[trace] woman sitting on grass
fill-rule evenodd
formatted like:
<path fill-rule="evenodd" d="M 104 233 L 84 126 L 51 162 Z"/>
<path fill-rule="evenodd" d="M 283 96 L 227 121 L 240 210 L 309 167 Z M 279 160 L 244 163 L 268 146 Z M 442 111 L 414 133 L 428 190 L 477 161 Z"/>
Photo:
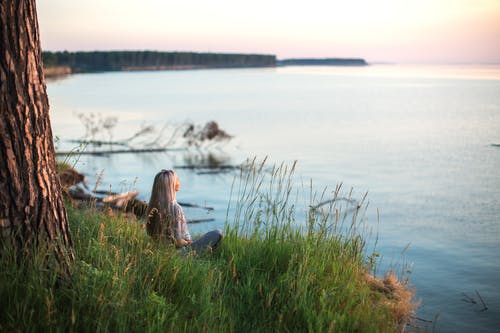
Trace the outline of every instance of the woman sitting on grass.
<path fill-rule="evenodd" d="M 176 174 L 173 170 L 163 170 L 155 176 L 151 196 L 147 210 L 148 214 L 147 231 L 149 235 L 156 239 L 164 240 L 174 245 L 178 248 L 184 248 L 198 252 L 206 250 L 213 251 L 219 244 L 223 236 L 219 230 L 214 230 L 205 234 L 197 240 L 193 241 L 187 227 L 186 219 L 181 207 L 176 200 L 176 193 L 180 188 L 180 181 Z"/>

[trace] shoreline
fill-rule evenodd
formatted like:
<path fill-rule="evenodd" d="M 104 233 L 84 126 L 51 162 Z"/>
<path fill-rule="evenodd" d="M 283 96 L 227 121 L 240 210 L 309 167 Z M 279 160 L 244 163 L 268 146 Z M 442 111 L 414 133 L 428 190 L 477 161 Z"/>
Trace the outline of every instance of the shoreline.
<path fill-rule="evenodd" d="M 262 68 L 300 67 L 316 67 L 320 66 L 335 67 L 362 67 L 371 66 L 368 63 L 364 64 L 285 64 L 277 63 L 276 65 L 264 66 L 213 66 L 191 65 L 156 66 L 126 66 L 120 69 L 104 70 L 74 70 L 68 66 L 44 67 L 44 74 L 46 78 L 52 79 L 74 74 L 95 73 L 120 72 L 156 71 L 179 71 L 192 70 L 215 69 L 239 69 Z"/>
<path fill-rule="evenodd" d="M 270 54 L 209 53 L 189 52 L 130 51 L 93 51 L 59 52 L 42 51 L 45 77 L 55 77 L 77 73 L 92 73 L 116 71 L 190 70 L 201 69 L 263 68 L 273 68 L 285 66 L 369 66 L 364 58 L 291 58 L 278 60 L 276 55 Z"/>

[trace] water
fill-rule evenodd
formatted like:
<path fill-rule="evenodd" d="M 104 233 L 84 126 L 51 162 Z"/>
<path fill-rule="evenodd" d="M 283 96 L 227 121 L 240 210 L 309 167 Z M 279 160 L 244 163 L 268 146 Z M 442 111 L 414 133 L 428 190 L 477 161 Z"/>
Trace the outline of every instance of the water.
<path fill-rule="evenodd" d="M 297 180 L 306 184 L 312 179 L 316 189 L 333 188 L 340 183 L 360 199 L 368 191 L 368 225 L 378 229 L 378 252 L 382 254 L 381 271 L 391 266 L 398 270 L 411 268 L 410 280 L 422 302 L 416 316 L 430 320 L 439 319 L 433 324 L 418 323 L 430 330 L 434 328 L 439 332 L 498 332 L 500 325 L 500 291 L 497 287 L 500 276 L 500 148 L 491 145 L 500 143 L 500 67 L 431 67 L 371 66 L 360 68 L 312 67 L 290 67 L 271 69 L 247 69 L 83 74 L 48 83 L 53 131 L 59 138 L 59 148 L 72 146 L 64 140 L 81 137 L 86 132 L 77 118 L 76 113 L 117 116 L 119 121 L 112 134 L 114 139 L 127 137 L 139 129 L 141 124 L 154 124 L 159 127 L 168 122 L 181 123 L 187 120 L 202 124 L 213 119 L 235 137 L 230 144 L 211 148 L 211 152 L 236 164 L 251 156 L 268 157 L 273 162 L 298 160 Z M 118 190 L 139 189 L 141 199 L 148 199 L 154 174 L 161 169 L 184 165 L 189 158 L 198 157 L 202 153 L 192 150 L 163 153 L 80 158 L 76 167 L 87 174 L 90 184 L 103 172 L 100 187 Z M 215 175 L 198 174 L 191 170 L 177 169 L 183 185 L 178 200 L 212 206 L 216 210 L 208 215 L 216 221 L 191 226 L 192 234 L 223 226 L 234 173 Z M 194 217 L 204 217 L 206 212 L 189 209 L 188 214 Z M 464 293 L 479 302 L 472 304 L 464 301 Z M 489 308 L 484 311 L 476 290 Z M 377 224 L 377 208 L 381 222 Z"/>

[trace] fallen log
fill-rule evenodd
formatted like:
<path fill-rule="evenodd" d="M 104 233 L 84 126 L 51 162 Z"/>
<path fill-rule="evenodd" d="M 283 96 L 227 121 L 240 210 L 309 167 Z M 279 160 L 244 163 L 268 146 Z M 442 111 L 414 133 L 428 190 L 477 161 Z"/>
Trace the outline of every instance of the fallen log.
<path fill-rule="evenodd" d="M 182 202 L 178 202 L 178 204 L 184 207 L 204 209 L 208 211 L 213 211 L 214 209 L 213 207 L 207 206 L 202 206 L 197 204 Z M 96 190 L 92 192 L 100 195 L 116 196 L 120 194 L 119 193 L 110 191 Z M 143 203 L 147 205 L 147 203 L 145 202 Z"/>
<path fill-rule="evenodd" d="M 69 141 L 67 142 L 80 144 L 87 145 L 101 146 L 106 145 L 112 145 L 128 147 L 128 144 L 124 142 L 115 141 L 111 141 L 91 140 L 80 140 L 73 139 L 69 140 L 66 141 Z"/>
<path fill-rule="evenodd" d="M 137 192 L 125 192 L 125 193 L 114 196 L 105 197 L 102 201 L 104 203 L 108 203 L 115 202 L 115 204 L 109 206 L 111 209 L 125 213 L 132 213 L 138 218 L 145 217 L 148 205 L 146 202 L 134 198 L 134 194 Z M 216 220 L 213 218 L 204 218 L 200 219 L 189 219 L 185 222 L 192 224 L 196 223 L 211 222 Z M 189 204 L 183 203 L 182 205 L 190 207 L 201 208 L 207 208 L 205 207 L 201 207 L 195 204 Z"/>
<path fill-rule="evenodd" d="M 182 202 L 178 202 L 178 204 L 184 207 L 197 208 L 204 209 L 208 211 L 213 211 L 214 209 L 213 207 L 205 206 L 201 206 L 197 204 L 194 204 Z"/>
<path fill-rule="evenodd" d="M 84 176 L 71 167 L 61 165 L 65 169 L 59 171 L 59 177 L 63 188 L 63 192 L 68 199 L 95 205 L 99 207 L 106 208 L 127 213 L 133 213 L 137 218 L 141 218 L 146 214 L 148 203 L 144 201 L 136 199 L 139 192 L 134 191 L 119 193 L 110 191 L 96 190 L 89 190 L 86 183 Z M 182 202 L 177 202 L 184 207 L 204 209 L 208 211 L 213 211 L 214 207 L 202 206 L 197 204 Z M 214 219 L 194 219 L 187 222 L 190 223 L 196 223 L 212 221 Z M 84 188 L 78 185 L 83 184 Z"/>
<path fill-rule="evenodd" d="M 204 219 L 188 219 L 186 222 L 190 224 L 206 222 L 212 222 L 216 220 L 213 218 L 206 218 Z"/>
<path fill-rule="evenodd" d="M 56 152 L 56 156 L 73 155 L 86 155 L 103 156 L 112 154 L 135 153 L 149 153 L 158 152 L 177 151 L 186 150 L 182 148 L 146 148 L 144 149 L 121 149 L 111 150 L 89 151 L 77 151 L 79 152 L 71 151 L 64 151 Z"/>
<path fill-rule="evenodd" d="M 201 164 L 199 165 L 182 165 L 174 166 L 174 169 L 187 169 L 191 170 L 200 169 L 239 169 L 242 167 L 239 165 L 205 165 Z"/>

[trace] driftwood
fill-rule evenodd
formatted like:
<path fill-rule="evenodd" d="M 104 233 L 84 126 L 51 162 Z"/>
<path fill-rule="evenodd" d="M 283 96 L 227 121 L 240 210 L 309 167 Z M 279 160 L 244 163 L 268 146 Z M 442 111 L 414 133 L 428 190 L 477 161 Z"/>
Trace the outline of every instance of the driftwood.
<path fill-rule="evenodd" d="M 477 304 L 477 303 L 474 298 L 471 297 L 464 293 L 461 294 L 466 298 L 461 299 L 463 300 L 462 301 L 473 304 Z"/>
<path fill-rule="evenodd" d="M 178 204 L 184 207 L 195 208 L 199 208 L 204 209 L 208 211 L 213 211 L 214 209 L 213 207 L 205 206 L 201 206 L 197 204 L 188 203 L 184 202 L 178 202 Z M 120 194 L 120 193 L 110 191 L 96 190 L 92 192 L 100 195 L 116 196 Z M 106 200 L 109 202 L 112 200 L 110 199 Z M 130 192 L 126 192 L 124 193 L 128 193 Z M 148 204 L 144 202 L 146 205 Z M 123 192 L 122 195 L 124 194 Z"/>
<path fill-rule="evenodd" d="M 193 146 L 199 148 L 206 143 L 215 143 L 231 139 L 233 137 L 220 128 L 218 124 L 214 121 L 207 122 L 204 127 L 196 126 L 194 124 L 186 123 L 174 127 L 169 139 L 165 141 L 165 131 L 170 125 L 166 124 L 158 132 L 153 125 L 144 126 L 130 137 L 119 140 L 112 140 L 112 132 L 118 120 L 116 117 L 110 117 L 104 118 L 99 114 L 92 113 L 88 114 L 81 113 L 77 116 L 82 122 L 86 130 L 86 133 L 83 139 L 67 141 L 84 146 L 102 147 L 103 146 L 119 146 L 125 148 L 115 149 L 98 150 L 96 151 L 76 150 L 55 152 L 58 155 L 69 155 L 73 154 L 86 155 L 104 155 L 122 153 L 135 153 L 162 152 L 175 149 L 165 147 L 172 147 L 176 140 L 180 139 L 184 141 L 183 149 Z M 102 137 L 103 133 L 107 133 L 109 140 L 101 140 L 95 139 L 96 135 Z M 142 142 L 138 142 L 137 139 L 142 139 Z M 150 137 L 155 134 L 154 138 Z M 182 150 L 178 148 L 174 150 Z"/>
<path fill-rule="evenodd" d="M 203 128 L 196 126 L 193 124 L 189 124 L 186 128 L 184 132 L 183 137 L 187 142 L 188 146 L 193 146 L 200 147 L 203 142 L 210 141 L 217 141 L 228 140 L 233 137 L 220 128 L 217 122 L 213 121 L 208 121 Z"/>
<path fill-rule="evenodd" d="M 314 210 L 315 210 L 322 206 L 329 204 L 332 204 L 338 201 L 344 201 L 350 204 L 355 205 L 355 207 L 360 207 L 360 206 L 357 200 L 351 198 L 339 197 L 337 198 L 336 198 L 328 200 L 321 202 L 316 205 L 312 206 L 309 207 Z"/>
<path fill-rule="evenodd" d="M 201 175 L 218 175 L 218 174 L 230 172 L 234 170 L 241 170 L 242 167 L 239 165 L 206 165 L 200 164 L 202 165 L 178 165 L 173 167 L 176 169 L 184 169 L 196 171 L 196 174 Z"/>
<path fill-rule="evenodd" d="M 77 152 L 73 151 L 68 151 L 56 152 L 56 155 L 60 156 L 63 155 L 71 155 L 75 154 L 80 155 L 87 155 L 102 156 L 112 154 L 135 153 L 147 153 L 158 152 L 175 151 L 184 150 L 179 148 L 147 148 L 143 149 L 121 149 L 111 150 L 89 151 L 81 151 Z"/>
<path fill-rule="evenodd" d="M 209 211 L 213 211 L 214 209 L 213 207 L 205 206 L 201 206 L 197 204 L 194 204 L 182 202 L 178 202 L 178 204 L 184 207 L 197 208 L 205 209 L 205 210 Z"/>
<path fill-rule="evenodd" d="M 148 204 L 143 201 L 134 198 L 128 199 L 126 198 L 130 196 L 130 192 L 125 192 L 125 193 L 118 195 L 117 198 L 112 197 L 110 200 L 109 197 L 102 199 L 102 202 L 107 203 L 116 203 L 109 206 L 111 209 L 120 211 L 126 213 L 132 213 L 138 218 L 144 217 L 146 213 Z M 211 222 L 216 220 L 213 218 L 205 218 L 201 219 L 187 219 L 185 223 L 195 224 L 193 223 Z M 212 210 L 214 209 L 211 207 L 202 207 L 195 204 L 181 203 L 179 201 L 179 205 L 187 207 L 200 208 Z"/>
<path fill-rule="evenodd" d="M 58 172 L 64 195 L 69 200 L 74 200 L 80 203 L 84 203 L 94 205 L 99 208 L 104 208 L 125 213 L 132 213 L 138 218 L 143 218 L 146 214 L 148 203 L 144 201 L 136 199 L 139 192 L 137 191 L 118 193 L 110 191 L 96 190 L 89 190 L 86 184 L 85 176 L 76 171 L 75 169 L 67 165 L 61 165 Z M 213 212 L 214 207 L 202 206 L 194 203 L 178 202 L 182 207 L 198 208 Z M 202 219 L 192 219 L 185 221 L 188 223 L 214 222 L 214 218 L 204 218 Z M 80 186 L 81 183 L 84 187 Z"/>
<path fill-rule="evenodd" d="M 462 301 L 475 305 L 479 303 L 472 297 L 464 293 L 461 294 L 466 298 L 462 298 Z M 483 308 L 478 311 L 481 312 L 488 310 L 488 308 L 485 302 L 479 293 L 478 290 L 475 290 L 475 292 L 483 307 Z"/>
<path fill-rule="evenodd" d="M 412 319 L 413 317 L 413 319 L 427 323 L 433 323 L 433 321 L 428 319 L 423 318 L 415 316 L 411 316 Z"/>
<path fill-rule="evenodd" d="M 75 143 L 84 145 L 88 145 L 99 146 L 108 145 L 113 146 L 111 145 L 119 146 L 123 146 L 128 147 L 128 144 L 125 142 L 115 141 L 111 141 L 91 140 L 75 140 L 71 139 L 73 140 L 66 140 L 71 143 Z"/>
<path fill-rule="evenodd" d="M 481 302 L 483 306 L 483 309 L 479 311 L 484 311 L 488 310 L 488 308 L 486 304 L 481 296 L 478 291 L 479 290 L 475 290 L 475 291 Z"/>
<path fill-rule="evenodd" d="M 144 217 L 148 206 L 147 202 L 135 198 L 139 193 L 136 191 L 120 193 L 114 193 L 107 191 L 94 191 L 88 192 L 79 187 L 74 187 L 67 189 L 70 198 L 76 200 L 90 203 L 94 203 L 100 206 L 127 213 L 133 213 L 138 218 Z M 204 209 L 208 211 L 213 211 L 214 207 L 202 206 L 196 204 L 181 202 L 177 202 L 184 207 Z M 192 219 L 185 221 L 188 223 L 197 223 L 214 221 L 214 218 L 205 218 L 203 219 Z M 98 196 L 100 195 L 107 195 L 104 197 Z"/>
<path fill-rule="evenodd" d="M 229 172 L 233 170 L 240 170 L 244 167 L 240 164 L 234 165 L 230 163 L 230 158 L 223 154 L 216 154 L 212 152 L 205 153 L 199 152 L 196 154 L 188 154 L 184 156 L 184 163 L 181 165 L 176 165 L 172 168 L 177 169 L 193 170 L 197 174 L 212 174 L 216 175 L 220 173 L 224 173 Z"/>
<path fill-rule="evenodd" d="M 206 218 L 204 219 L 190 219 L 186 220 L 186 223 L 192 224 L 206 222 L 212 222 L 216 220 L 213 218 Z"/>
<path fill-rule="evenodd" d="M 174 166 L 175 169 L 187 169 L 191 170 L 204 169 L 213 169 L 228 170 L 239 169 L 242 167 L 238 165 L 177 165 L 179 166 Z"/>

